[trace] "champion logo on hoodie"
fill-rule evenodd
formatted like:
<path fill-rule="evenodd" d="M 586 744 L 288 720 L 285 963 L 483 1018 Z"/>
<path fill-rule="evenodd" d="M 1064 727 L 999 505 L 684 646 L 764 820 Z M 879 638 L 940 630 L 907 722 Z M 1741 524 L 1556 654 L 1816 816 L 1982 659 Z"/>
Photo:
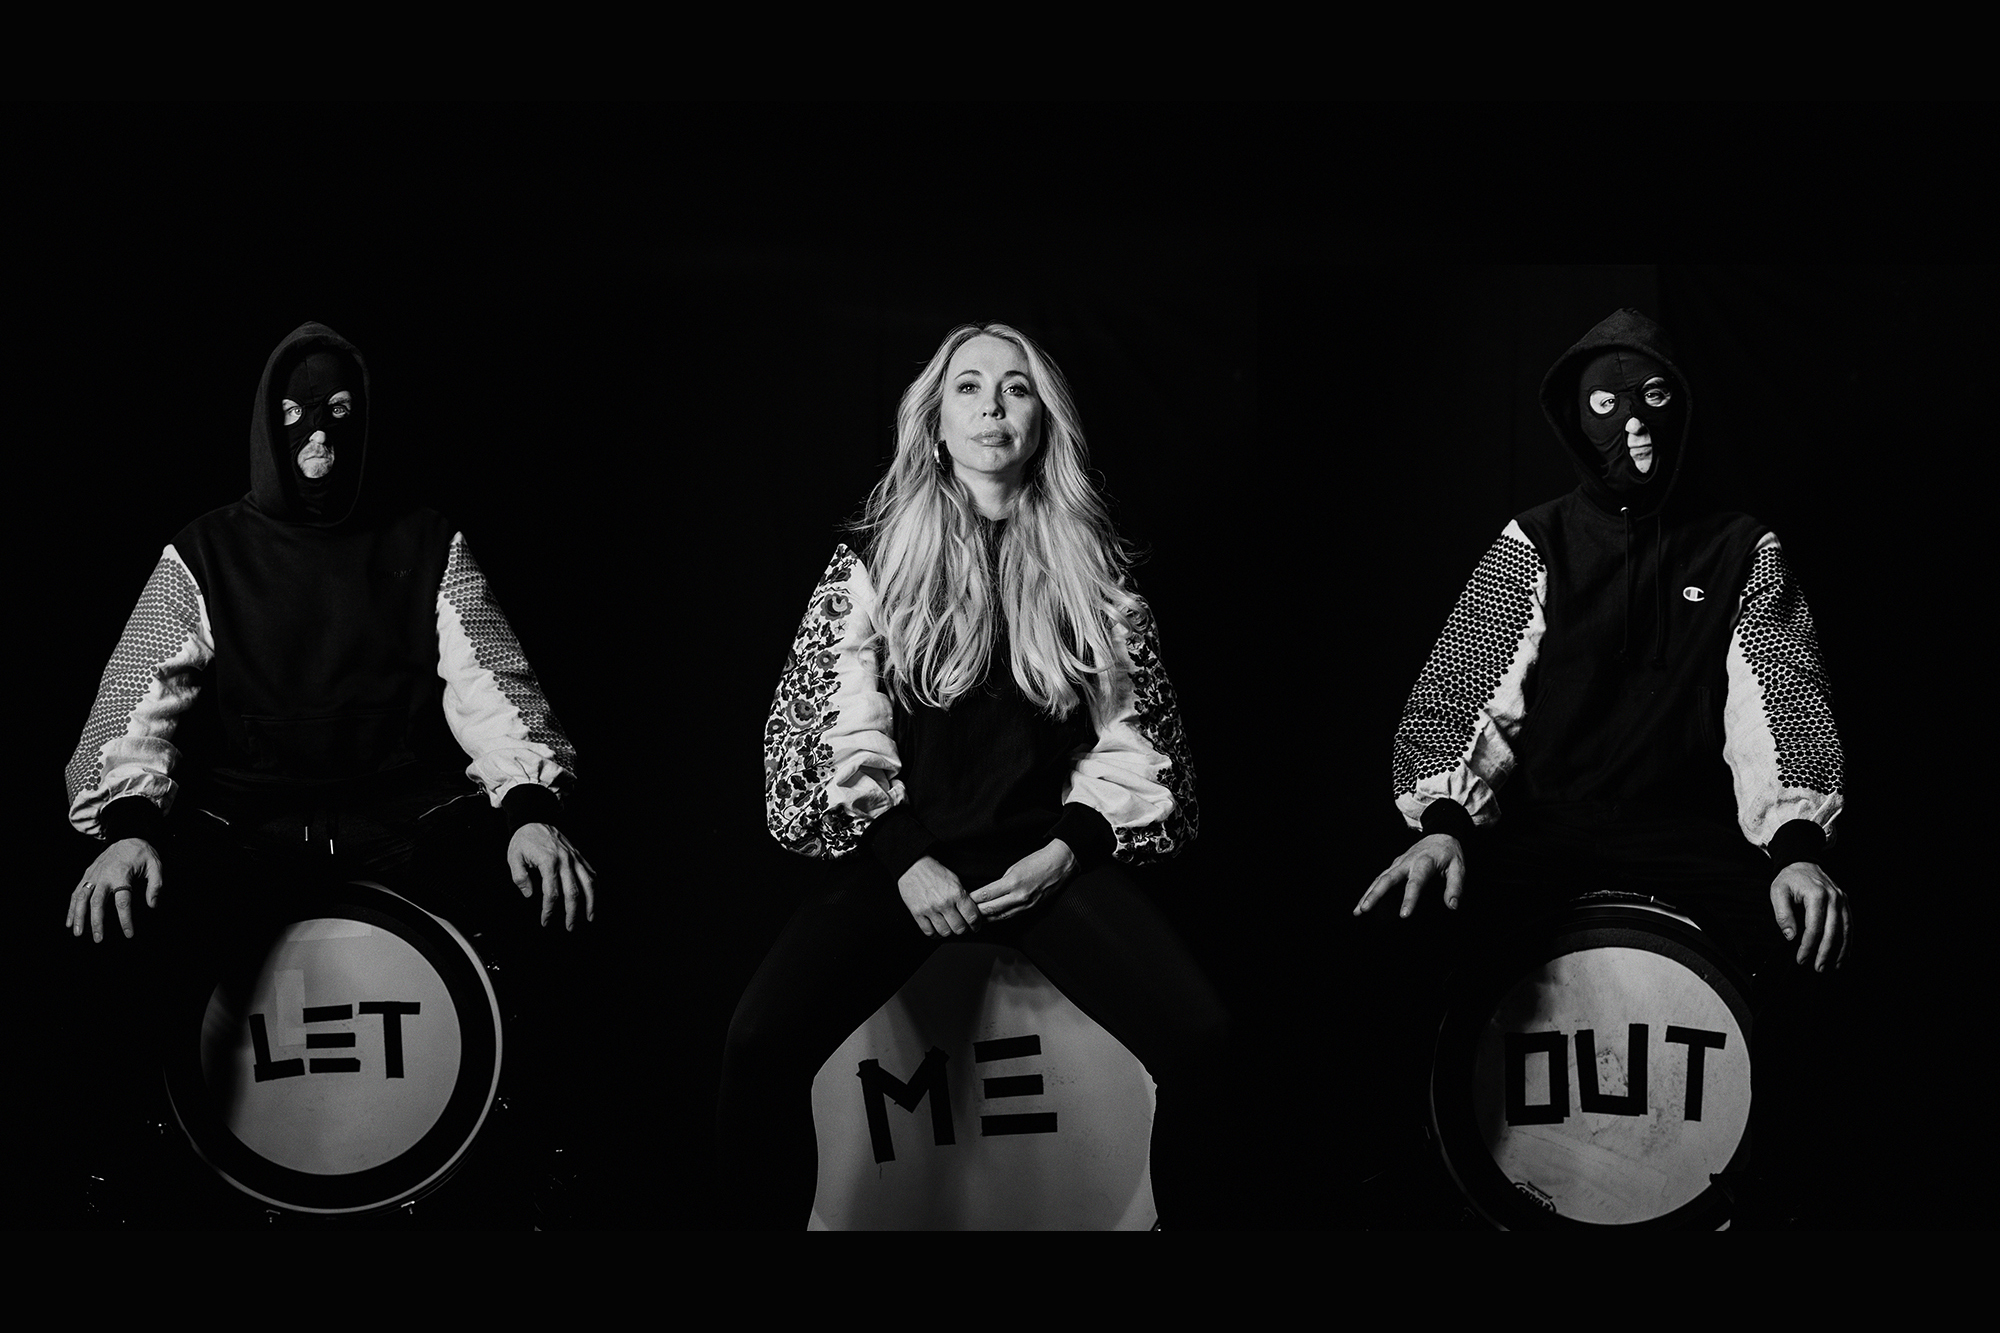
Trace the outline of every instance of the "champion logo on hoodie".
<path fill-rule="evenodd" d="M 1706 594 L 1702 588 L 1691 585 L 1683 588 L 1682 595 L 1685 599 L 1691 602 L 1700 602 L 1705 600 Z"/>

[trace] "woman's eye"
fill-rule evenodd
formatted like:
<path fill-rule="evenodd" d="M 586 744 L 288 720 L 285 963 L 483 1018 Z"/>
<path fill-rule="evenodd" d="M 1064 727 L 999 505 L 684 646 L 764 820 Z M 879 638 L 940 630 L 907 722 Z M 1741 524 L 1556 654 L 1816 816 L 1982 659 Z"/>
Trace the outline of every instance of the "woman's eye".
<path fill-rule="evenodd" d="M 1613 410 L 1616 400 L 1615 395 L 1607 391 L 1593 391 L 1588 399 L 1592 411 L 1599 415 L 1606 415 Z"/>

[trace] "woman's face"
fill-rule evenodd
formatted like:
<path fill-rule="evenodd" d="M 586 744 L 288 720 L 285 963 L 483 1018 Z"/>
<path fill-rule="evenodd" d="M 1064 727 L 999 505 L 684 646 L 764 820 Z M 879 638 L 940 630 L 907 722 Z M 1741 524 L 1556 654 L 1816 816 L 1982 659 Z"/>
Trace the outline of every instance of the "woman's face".
<path fill-rule="evenodd" d="M 1024 355 L 1011 341 L 983 334 L 966 342 L 953 354 L 947 369 L 940 412 L 940 431 L 956 472 L 979 474 L 1018 485 L 1024 469 L 1041 445 L 1041 409 Z"/>

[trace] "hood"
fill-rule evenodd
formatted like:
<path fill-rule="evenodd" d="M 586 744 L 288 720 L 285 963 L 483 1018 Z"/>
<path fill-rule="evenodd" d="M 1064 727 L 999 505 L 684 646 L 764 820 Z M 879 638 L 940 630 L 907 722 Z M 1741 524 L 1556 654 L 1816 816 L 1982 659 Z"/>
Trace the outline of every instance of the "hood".
<path fill-rule="evenodd" d="M 367 445 L 373 413 L 373 396 L 367 364 L 360 351 L 328 326 L 309 321 L 296 328 L 279 343 L 267 360 L 253 406 L 250 449 L 251 487 L 247 500 L 258 510 L 280 521 L 315 527 L 338 527 L 361 512 L 366 475 Z M 335 350 L 352 358 L 361 373 L 362 430 L 360 446 L 352 451 L 352 484 L 346 493 L 349 498 L 339 511 L 313 515 L 302 503 L 299 482 L 290 447 L 277 414 L 284 395 L 284 378 L 300 360 L 316 350 Z M 336 466 L 351 466 L 344 456 Z"/>
<path fill-rule="evenodd" d="M 1632 309 L 1620 309 L 1595 326 L 1555 362 L 1543 379 L 1540 395 L 1543 410 L 1578 474 L 1583 493 L 1598 508 L 1614 516 L 1629 506 L 1633 516 L 1643 518 L 1662 512 L 1686 464 L 1693 427 L 1693 394 L 1686 372 L 1676 362 L 1664 330 L 1650 318 Z M 1661 475 L 1635 501 L 1622 498 L 1603 483 L 1601 456 L 1583 433 L 1578 420 L 1578 381 L 1587 363 L 1602 352 L 1618 348 L 1635 350 L 1665 365 L 1678 382 L 1683 401 L 1678 445 L 1660 458 Z"/>

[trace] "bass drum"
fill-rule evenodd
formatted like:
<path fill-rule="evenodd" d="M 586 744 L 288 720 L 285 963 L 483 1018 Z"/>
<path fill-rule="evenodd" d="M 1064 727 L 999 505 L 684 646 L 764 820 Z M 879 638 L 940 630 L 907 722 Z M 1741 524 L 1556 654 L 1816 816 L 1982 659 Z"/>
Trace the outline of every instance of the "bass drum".
<path fill-rule="evenodd" d="M 500 1007 L 480 958 L 454 926 L 376 883 L 354 882 L 311 896 L 238 960 L 209 993 L 198 1027 L 188 1014 L 185 1042 L 166 1052 L 166 1079 L 174 1111 L 200 1157 L 235 1188 L 277 1210 L 325 1216 L 364 1215 L 412 1202 L 443 1184 L 462 1163 L 494 1105 L 501 1067 L 502 1037 Z"/>
<path fill-rule="evenodd" d="M 1500 953 L 1498 965 L 1461 985 L 1440 1028 L 1432 1069 L 1431 1116 L 1447 1168 L 1474 1208 L 1496 1227 L 1516 1229 L 1613 1225 L 1710 1229 L 1728 1225 L 1731 1198 L 1715 1181 L 1747 1161 L 1751 1084 L 1751 1022 L 1748 979 L 1686 918 L 1654 899 L 1594 893 Z"/>

